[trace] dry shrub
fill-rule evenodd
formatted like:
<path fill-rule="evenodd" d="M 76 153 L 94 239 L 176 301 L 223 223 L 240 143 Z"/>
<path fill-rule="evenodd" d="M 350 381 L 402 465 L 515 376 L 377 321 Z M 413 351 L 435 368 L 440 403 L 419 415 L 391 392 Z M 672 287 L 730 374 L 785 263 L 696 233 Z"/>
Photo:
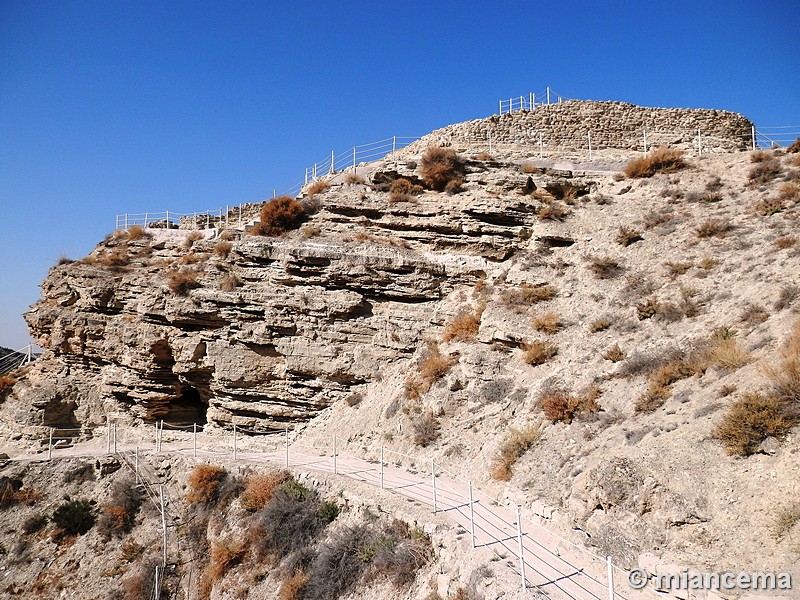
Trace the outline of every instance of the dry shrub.
<path fill-rule="evenodd" d="M 585 258 L 589 264 L 589 268 L 598 279 L 610 279 L 618 276 L 625 270 L 619 260 L 609 256 L 598 256 L 590 255 Z"/>
<path fill-rule="evenodd" d="M 766 366 L 765 372 L 770 384 L 769 392 L 789 404 L 794 403 L 796 415 L 800 415 L 800 320 L 795 326 L 779 356 L 780 362 L 775 366 Z"/>
<path fill-rule="evenodd" d="M 536 341 L 527 343 L 522 346 L 523 352 L 523 358 L 524 362 L 530 365 L 535 366 L 541 365 L 555 357 L 558 352 L 558 348 L 554 343 L 543 341 Z"/>
<path fill-rule="evenodd" d="M 139 240 L 153 238 L 151 233 L 145 231 L 145 229 L 138 225 L 135 225 L 128 229 L 127 234 L 127 239 L 130 241 L 135 241 Z"/>
<path fill-rule="evenodd" d="M 685 274 L 693 265 L 689 262 L 679 262 L 669 261 L 664 263 L 664 266 L 667 268 L 668 274 L 673 279 L 677 277 Z"/>
<path fill-rule="evenodd" d="M 540 332 L 553 335 L 563 326 L 563 322 L 561 318 L 557 313 L 551 311 L 543 314 L 535 316 L 532 321 L 532 325 L 534 329 Z"/>
<path fill-rule="evenodd" d="M 186 296 L 190 290 L 200 287 L 200 283 L 198 282 L 197 273 L 192 271 L 169 271 L 167 274 L 167 282 L 168 286 L 172 292 L 180 296 Z"/>
<path fill-rule="evenodd" d="M 2 402 L 11 391 L 17 380 L 15 376 L 11 374 L 4 374 L 0 376 L 0 402 Z"/>
<path fill-rule="evenodd" d="M 800 202 L 800 182 L 796 181 L 790 181 L 782 184 L 778 191 L 778 196 L 780 200 L 789 203 L 795 203 Z"/>
<path fill-rule="evenodd" d="M 766 162 L 773 158 L 772 154 L 763 150 L 755 150 L 750 156 L 750 162 L 756 164 Z"/>
<path fill-rule="evenodd" d="M 117 268 L 126 266 L 130 264 L 131 260 L 130 256 L 125 248 L 118 248 L 111 251 L 103 251 L 101 255 L 95 258 L 89 260 L 90 264 L 96 264 L 112 268 Z"/>
<path fill-rule="evenodd" d="M 297 229 L 302 223 L 306 215 L 303 206 L 291 196 L 280 196 L 268 202 L 262 207 L 260 215 L 260 222 L 256 224 L 252 231 L 255 235 L 270 236 L 278 236 L 290 230 Z"/>
<path fill-rule="evenodd" d="M 750 353 L 741 347 L 736 339 L 721 335 L 712 338 L 711 346 L 708 349 L 707 359 L 710 363 L 728 371 L 734 371 L 749 363 L 751 359 Z"/>
<path fill-rule="evenodd" d="M 748 181 L 747 185 L 753 187 L 765 184 L 770 182 L 782 174 L 783 170 L 779 160 L 770 157 L 769 159 L 758 162 L 752 167 L 748 174 Z"/>
<path fill-rule="evenodd" d="M 473 312 L 465 311 L 456 316 L 445 328 L 443 335 L 444 342 L 455 341 L 469 342 L 473 340 L 478 332 L 484 307 L 480 306 Z"/>
<path fill-rule="evenodd" d="M 627 355 L 625 351 L 620 348 L 619 344 L 616 344 L 601 354 L 603 358 L 612 362 L 619 362 L 625 359 Z"/>
<path fill-rule="evenodd" d="M 214 253 L 218 256 L 223 258 L 228 256 L 231 251 L 233 247 L 232 243 L 228 241 L 219 241 L 214 247 Z"/>
<path fill-rule="evenodd" d="M 308 581 L 309 577 L 301 570 L 297 570 L 284 581 L 280 588 L 278 596 L 279 600 L 300 600 L 300 593 Z"/>
<path fill-rule="evenodd" d="M 220 466 L 206 464 L 202 464 L 194 467 L 190 473 L 187 480 L 189 491 L 187 495 L 187 500 L 190 504 L 205 505 L 210 505 L 215 503 L 219 497 L 222 484 L 228 476 L 226 469 Z"/>
<path fill-rule="evenodd" d="M 800 287 L 791 284 L 789 284 L 782 287 L 781 291 L 778 298 L 772 307 L 778 311 L 786 309 L 793 304 L 800 294 Z M 2 395 L 2 391 L 0 391 L 0 395 Z"/>
<path fill-rule="evenodd" d="M 800 153 L 800 137 L 798 137 L 787 149 L 788 154 L 789 153 Z"/>
<path fill-rule="evenodd" d="M 180 258 L 178 262 L 181 264 L 189 265 L 190 264 L 195 264 L 203 262 L 210 256 L 206 253 L 200 252 L 193 252 L 185 255 Z"/>
<path fill-rule="evenodd" d="M 589 324 L 588 328 L 591 333 L 595 333 L 607 330 L 611 326 L 612 322 L 611 318 L 604 316 L 598 318 L 594 320 Z"/>
<path fill-rule="evenodd" d="M 537 217 L 542 220 L 564 221 L 571 211 L 561 203 L 553 201 L 553 202 L 543 204 L 536 212 Z"/>
<path fill-rule="evenodd" d="M 773 526 L 773 531 L 776 539 L 783 538 L 800 520 L 800 502 L 794 501 L 789 504 L 780 508 L 776 514 Z"/>
<path fill-rule="evenodd" d="M 490 154 L 484 151 L 483 151 L 474 155 L 472 159 L 484 162 L 482 161 L 490 161 L 494 160 L 493 156 Z"/>
<path fill-rule="evenodd" d="M 152 560 L 145 560 L 138 565 L 132 573 L 122 580 L 123 600 L 141 600 L 145 598 L 152 598 L 155 584 L 155 568 L 159 563 Z"/>
<path fill-rule="evenodd" d="M 234 273 L 226 273 L 221 277 L 219 282 L 219 286 L 222 291 L 230 292 L 243 285 L 242 280 Z"/>
<path fill-rule="evenodd" d="M 204 237 L 199 231 L 194 231 L 188 235 L 185 239 L 183 245 L 186 250 L 191 249 L 196 241 L 202 240 Z"/>
<path fill-rule="evenodd" d="M 412 419 L 411 423 L 415 445 L 422 447 L 426 447 L 436 440 L 440 434 L 440 426 L 439 419 L 429 409 Z"/>
<path fill-rule="evenodd" d="M 678 171 L 685 168 L 686 164 L 683 158 L 683 152 L 679 150 L 663 147 L 652 150 L 647 156 L 635 159 L 628 163 L 625 169 L 626 176 L 630 178 L 644 178 L 651 177 L 658 173 L 670 173 Z"/>
<path fill-rule="evenodd" d="M 776 396 L 768 396 L 757 393 L 746 394 L 733 403 L 713 432 L 713 436 L 724 444 L 729 455 L 747 456 L 756 452 L 760 444 L 769 436 L 781 438 L 800 421 L 798 414 L 792 414 L 786 403 Z"/>
<path fill-rule="evenodd" d="M 317 194 L 322 193 L 326 191 L 331 187 L 329 182 L 324 180 L 320 180 L 311 184 L 307 191 L 307 196 L 310 198 Z"/>
<path fill-rule="evenodd" d="M 250 511 L 257 511 L 263 509 L 269 502 L 278 486 L 292 478 L 291 474 L 288 471 L 282 470 L 264 473 L 252 474 L 246 478 L 244 489 L 240 497 L 240 501 L 244 509 Z"/>
<path fill-rule="evenodd" d="M 534 285 L 523 281 L 517 288 L 505 291 L 502 295 L 502 300 L 506 306 L 525 308 L 530 305 L 550 300 L 557 295 L 557 291 L 555 287 L 549 284 L 538 284 Z"/>
<path fill-rule="evenodd" d="M 460 186 L 465 174 L 465 167 L 463 162 L 453 150 L 439 147 L 429 147 L 422 156 L 420 163 L 420 170 L 423 182 L 428 188 L 438 191 L 444 191 L 451 182 L 456 182 Z"/>
<path fill-rule="evenodd" d="M 591 386 L 585 393 L 575 396 L 564 389 L 558 387 L 545 390 L 539 398 L 539 403 L 546 417 L 553 422 L 563 422 L 569 424 L 578 417 L 596 414 L 601 409 L 597 400 L 602 392 L 597 386 Z"/>
<path fill-rule="evenodd" d="M 201 576 L 198 588 L 198 597 L 202 600 L 206 600 L 211 597 L 211 593 L 215 584 L 220 581 L 231 567 L 243 560 L 247 550 L 247 545 L 241 540 L 236 541 L 218 542 L 212 544 L 210 553 L 209 562 Z"/>
<path fill-rule="evenodd" d="M 792 235 L 789 235 L 776 239 L 773 243 L 774 246 L 779 249 L 787 249 L 792 248 L 796 246 L 798 242 L 798 238 Z"/>
<path fill-rule="evenodd" d="M 362 176 L 355 173 L 348 173 L 345 177 L 345 183 L 350 184 L 365 184 L 366 180 Z"/>
<path fill-rule="evenodd" d="M 389 194 L 388 198 L 389 202 L 416 202 L 416 196 L 423 192 L 423 188 L 421 186 L 414 184 L 406 178 L 398 178 L 391 182 L 389 189 Z"/>
<path fill-rule="evenodd" d="M 523 429 L 511 428 L 506 438 L 500 447 L 498 454 L 494 459 L 490 468 L 490 476 L 494 479 L 502 481 L 509 481 L 513 474 L 513 465 L 535 444 L 540 440 L 543 434 L 543 426 L 538 423 Z"/>
<path fill-rule="evenodd" d="M 782 199 L 778 197 L 772 198 L 764 198 L 754 203 L 752 207 L 754 212 L 762 216 L 771 216 L 780 212 L 786 208 Z"/>
<path fill-rule="evenodd" d="M 111 536 L 122 536 L 133 529 L 139 509 L 143 503 L 144 497 L 140 488 L 135 486 L 133 481 L 129 480 L 116 481 L 112 487 L 110 501 L 102 508 L 98 523 L 98 529 L 104 538 L 109 540 Z"/>
<path fill-rule="evenodd" d="M 642 241 L 643 239 L 640 231 L 626 226 L 621 226 L 616 237 L 616 242 L 624 247 L 627 247 L 638 241 Z"/>
<path fill-rule="evenodd" d="M 426 352 L 418 366 L 418 376 L 412 375 L 407 378 L 405 382 L 405 393 L 406 397 L 413 400 L 418 399 L 431 388 L 432 385 L 440 378 L 447 373 L 453 364 L 453 358 L 443 355 L 440 351 L 437 344 L 433 343 L 429 343 Z"/>
<path fill-rule="evenodd" d="M 725 219 L 708 219 L 701 224 L 696 230 L 697 235 L 701 238 L 718 237 L 723 237 L 733 228 L 729 220 Z"/>
<path fill-rule="evenodd" d="M 752 326 L 758 325 L 766 321 L 769 317 L 769 313 L 765 310 L 763 306 L 757 305 L 751 302 L 747 302 L 740 315 L 740 321 Z"/>

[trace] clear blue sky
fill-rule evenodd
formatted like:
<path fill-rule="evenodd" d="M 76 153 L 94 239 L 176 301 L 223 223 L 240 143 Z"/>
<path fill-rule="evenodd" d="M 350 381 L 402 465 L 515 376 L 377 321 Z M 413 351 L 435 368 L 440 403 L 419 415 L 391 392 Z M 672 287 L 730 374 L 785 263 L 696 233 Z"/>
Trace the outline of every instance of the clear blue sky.
<path fill-rule="evenodd" d="M 461 1 L 389 2 L 237 2 L 0 0 L 0 258 L 4 275 L 0 287 L 0 345 L 20 347 L 29 341 L 21 315 L 39 296 L 38 284 L 60 255 L 81 258 L 113 228 L 115 213 L 171 210 L 186 212 L 234 204 L 290 186 L 302 177 L 305 166 L 339 149 L 396 135 L 420 135 L 450 123 L 487 116 L 497 111 L 497 100 L 551 87 L 568 98 L 630 101 L 641 105 L 719 108 L 741 112 L 760 125 L 797 125 L 800 120 L 799 2 L 795 0 L 752 1 L 478 2 Z"/>

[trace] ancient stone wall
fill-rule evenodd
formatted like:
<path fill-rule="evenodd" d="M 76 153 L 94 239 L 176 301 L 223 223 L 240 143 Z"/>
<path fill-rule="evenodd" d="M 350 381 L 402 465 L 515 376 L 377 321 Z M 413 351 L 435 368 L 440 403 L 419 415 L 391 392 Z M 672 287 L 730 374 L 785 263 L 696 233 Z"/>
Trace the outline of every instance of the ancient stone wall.
<path fill-rule="evenodd" d="M 425 136 L 409 147 L 409 153 L 419 152 L 429 145 L 473 144 L 486 145 L 490 139 L 493 145 L 529 146 L 538 150 L 540 142 L 546 149 L 587 150 L 590 136 L 593 149 L 607 148 L 642 151 L 646 140 L 648 147 L 663 145 L 695 150 L 698 146 L 698 132 L 703 152 L 728 152 L 748 149 L 751 144 L 752 122 L 740 114 L 720 110 L 704 109 L 648 108 L 621 102 L 571 101 L 538 107 L 531 111 L 521 111 L 450 125 Z"/>

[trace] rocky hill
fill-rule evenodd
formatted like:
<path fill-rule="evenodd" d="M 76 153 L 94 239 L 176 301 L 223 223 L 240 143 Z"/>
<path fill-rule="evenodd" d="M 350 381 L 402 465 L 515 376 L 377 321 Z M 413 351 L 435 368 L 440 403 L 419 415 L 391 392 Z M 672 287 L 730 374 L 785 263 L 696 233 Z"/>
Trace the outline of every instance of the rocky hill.
<path fill-rule="evenodd" d="M 725 113 L 717 140 L 728 140 L 699 157 L 689 150 L 653 156 L 637 169 L 629 162 L 643 156 L 611 138 L 589 161 L 575 150 L 539 159 L 538 138 L 526 123 L 536 115 L 521 113 L 500 118 L 513 131 L 531 131 L 527 138 L 510 137 L 492 142 L 440 131 L 395 158 L 307 186 L 299 202 L 298 225 L 268 229 L 275 212 L 263 214 L 260 227 L 199 231 L 167 230 L 114 232 L 85 258 L 53 268 L 42 285 L 42 298 L 25 317 L 45 353 L 5 394 L 0 413 L 10 448 L 40 444 L 47 427 L 79 427 L 87 434 L 109 418 L 128 425 L 201 423 L 210 432 L 236 424 L 256 431 L 303 427 L 305 437 L 337 435 L 344 448 L 373 459 L 380 445 L 434 460 L 533 514 L 541 516 L 551 528 L 628 568 L 793 572 L 800 583 L 800 160 L 784 150 L 744 151 L 747 120 Z M 490 119 L 467 128 L 498 126 Z M 430 154 L 430 142 L 448 147 Z"/>

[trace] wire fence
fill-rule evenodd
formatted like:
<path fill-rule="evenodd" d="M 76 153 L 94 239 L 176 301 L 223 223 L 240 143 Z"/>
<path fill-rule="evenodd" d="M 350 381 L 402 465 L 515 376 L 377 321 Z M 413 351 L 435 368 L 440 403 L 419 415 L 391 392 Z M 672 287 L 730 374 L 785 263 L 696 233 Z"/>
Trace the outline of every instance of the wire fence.
<path fill-rule="evenodd" d="M 526 96 L 512 97 L 507 100 L 503 99 L 498 101 L 499 115 L 527 110 L 528 111 L 535 110 L 535 108 L 561 102 L 568 99 L 556 93 L 548 86 L 544 91 L 539 93 L 531 92 Z"/>
<path fill-rule="evenodd" d="M 33 362 L 38 358 L 38 354 L 33 349 L 33 344 L 30 344 L 20 349 L 12 351 L 0 358 L 0 375 L 4 375 L 25 367 Z"/>
<path fill-rule="evenodd" d="M 433 460 L 379 446 L 360 446 L 357 455 L 350 447 L 343 451 L 335 435 L 328 438 L 299 438 L 299 431 L 290 429 L 261 431 L 235 425 L 223 432 L 208 433 L 199 425 L 171 425 L 160 421 L 153 426 L 123 427 L 109 421 L 104 429 L 48 429 L 46 441 L 48 459 L 81 455 L 84 450 L 91 455 L 117 455 L 135 475 L 137 484 L 144 486 L 145 493 L 161 515 L 163 532 L 161 569 L 154 578 L 158 587 L 168 562 L 167 516 L 165 483 L 146 462 L 146 457 L 165 453 L 177 453 L 198 460 L 231 459 L 245 463 L 280 465 L 288 469 L 311 469 L 357 480 L 431 507 L 434 513 L 446 518 L 470 535 L 472 547 L 488 549 L 514 569 L 523 590 L 541 592 L 555 598 L 575 598 L 589 600 L 654 598 L 658 591 L 648 586 L 643 590 L 621 589 L 620 580 L 627 581 L 628 572 L 612 562 L 610 557 L 603 558 L 523 515 L 519 507 L 510 507 Z M 85 439 L 94 440 L 82 448 L 75 444 Z"/>

